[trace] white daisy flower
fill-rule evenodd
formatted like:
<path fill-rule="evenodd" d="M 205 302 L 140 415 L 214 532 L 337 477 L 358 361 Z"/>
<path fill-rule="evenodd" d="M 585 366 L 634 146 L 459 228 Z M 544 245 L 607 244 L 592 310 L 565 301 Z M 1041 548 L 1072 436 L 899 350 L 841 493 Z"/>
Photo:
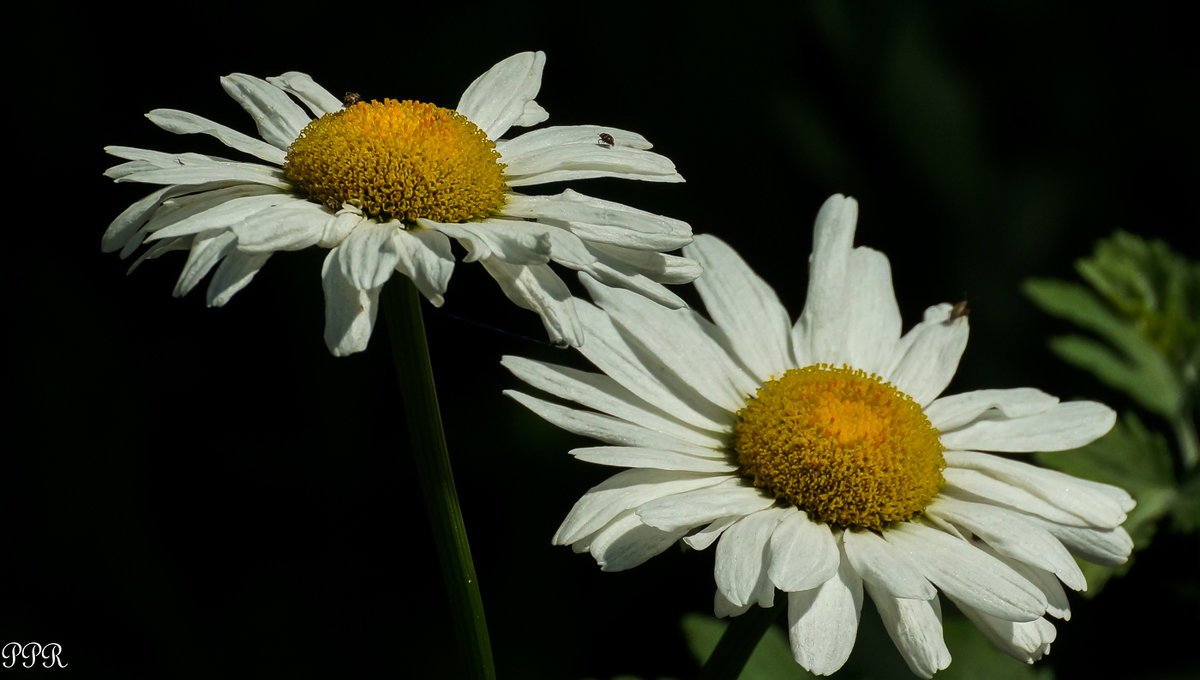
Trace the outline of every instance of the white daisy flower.
<path fill-rule="evenodd" d="M 967 342 L 968 320 L 961 307 L 941 303 L 927 309 L 923 320 L 903 336 L 887 258 L 878 251 L 852 245 L 857 213 L 855 200 L 834 195 L 817 215 L 805 310 L 794 325 L 776 295 L 725 243 L 702 235 L 683 251 L 706 269 L 696 283 L 712 322 L 691 309 L 668 310 L 621 290 L 587 281 L 598 307 L 577 301 L 589 340 L 580 350 L 602 374 L 508 356 L 503 362 L 516 376 L 536 388 L 586 408 L 572 408 L 514 391 L 506 393 L 543 418 L 569 431 L 605 442 L 570 452 L 581 460 L 628 468 L 589 490 L 570 512 L 552 540 L 592 554 L 605 571 L 631 569 L 679 541 L 699 551 L 715 543 L 716 614 L 724 617 L 775 604 L 777 590 L 785 592 L 794 659 L 814 674 L 831 674 L 844 664 L 854 644 L 864 592 L 872 598 L 895 644 L 914 673 L 926 678 L 951 663 L 942 635 L 939 591 L 963 611 L 998 648 L 1028 663 L 1047 653 L 1056 631 L 1046 617 L 1068 618 L 1069 609 L 1062 585 L 1081 591 L 1087 584 L 1072 555 L 1111 566 L 1127 559 L 1132 540 L 1120 526 L 1134 503 L 1125 491 L 981 451 L 1008 452 L 1071 450 L 1104 435 L 1116 420 L 1112 409 L 1090 400 L 1065 403 L 1035 388 L 989 389 L 942 397 Z"/>
<path fill-rule="evenodd" d="M 691 242 L 691 229 L 686 223 L 567 190 L 555 195 L 525 195 L 512 188 L 585 178 L 612 177 L 663 182 L 683 182 L 670 159 L 648 151 L 652 145 L 638 133 L 595 125 L 547 127 L 509 139 L 500 139 L 512 126 L 535 126 L 549 116 L 534 99 L 540 88 L 545 54 L 527 51 L 498 63 L 468 86 L 454 111 L 415 101 L 356 101 L 348 93 L 345 104 L 303 73 L 291 72 L 265 80 L 238 73 L 221 79 L 224 90 L 254 118 L 261 140 L 191 113 L 159 108 L 146 115 L 157 126 L 174 133 L 203 133 L 264 162 L 244 162 L 193 153 L 175 154 L 117 146 L 105 150 L 127 161 L 105 172 L 116 181 L 166 185 L 126 209 L 107 229 L 101 247 L 128 257 L 145 243 L 152 244 L 133 265 L 175 249 L 190 251 L 174 294 L 185 295 L 216 267 L 207 290 L 208 305 L 221 306 L 248 283 L 273 253 L 317 246 L 330 249 L 322 269 L 326 306 L 325 338 L 331 352 L 341 356 L 365 349 L 375 321 L 379 291 L 395 271 L 409 278 L 432 304 L 441 305 L 454 265 L 451 238 L 467 249 L 466 261 L 479 261 L 515 304 L 539 313 L 553 343 L 579 345 L 583 335 L 565 283 L 549 268 L 552 261 L 678 309 L 685 304 L 661 284 L 687 283 L 700 273 L 697 264 L 685 258 L 662 254 Z"/>

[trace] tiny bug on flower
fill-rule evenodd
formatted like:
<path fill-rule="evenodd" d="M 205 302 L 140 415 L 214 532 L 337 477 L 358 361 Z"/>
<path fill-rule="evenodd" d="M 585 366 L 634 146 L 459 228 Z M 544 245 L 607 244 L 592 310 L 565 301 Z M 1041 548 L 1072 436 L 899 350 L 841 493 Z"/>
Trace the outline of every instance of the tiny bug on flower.
<path fill-rule="evenodd" d="M 966 300 L 955 303 L 952 307 L 948 321 L 951 321 L 961 317 L 966 317 L 969 315 L 969 311 Z"/>
<path fill-rule="evenodd" d="M 615 141 L 612 135 L 605 132 L 603 132 L 598 134 L 599 140 L 597 144 L 600 146 L 611 147 L 615 145 Z"/>
<path fill-rule="evenodd" d="M 355 92 L 346 92 L 342 99 L 344 106 L 348 107 L 358 102 L 361 98 L 360 94 Z"/>

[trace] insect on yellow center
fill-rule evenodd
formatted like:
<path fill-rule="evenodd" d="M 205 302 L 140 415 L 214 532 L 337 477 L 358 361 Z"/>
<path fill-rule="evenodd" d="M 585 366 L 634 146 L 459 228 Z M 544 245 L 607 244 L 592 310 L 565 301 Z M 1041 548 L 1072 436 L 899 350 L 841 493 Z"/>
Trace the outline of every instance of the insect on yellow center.
<path fill-rule="evenodd" d="M 507 190 L 500 155 L 485 133 L 466 117 L 454 111 L 421 102 L 386 99 L 382 101 L 360 101 L 308 123 L 288 149 L 283 169 L 286 178 L 311 198 L 335 210 L 347 202 L 380 221 L 396 219 L 412 224 L 419 217 L 445 223 L 465 222 L 494 214 L 503 204 Z"/>
<path fill-rule="evenodd" d="M 939 435 L 916 402 L 879 377 L 854 368 L 814 365 L 788 371 L 780 378 L 766 382 L 738 413 L 734 431 L 734 447 L 742 474 L 756 485 L 809 514 L 814 519 L 839 527 L 881 530 L 890 524 L 915 517 L 942 488 L 944 463 Z"/>

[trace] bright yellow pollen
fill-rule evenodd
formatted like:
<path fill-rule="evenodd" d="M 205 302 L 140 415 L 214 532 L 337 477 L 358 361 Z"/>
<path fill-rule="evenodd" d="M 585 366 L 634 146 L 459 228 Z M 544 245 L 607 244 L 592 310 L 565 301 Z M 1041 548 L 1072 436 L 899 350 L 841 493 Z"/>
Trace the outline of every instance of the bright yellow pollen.
<path fill-rule="evenodd" d="M 907 520 L 919 513 L 942 488 L 944 463 L 938 431 L 932 427 L 917 402 L 878 377 L 857 369 L 815 365 L 787 371 L 781 378 L 766 382 L 738 413 L 734 431 L 734 447 L 743 475 L 778 498 L 804 510 L 813 519 L 841 527 L 881 530 L 891 523 Z"/>
<path fill-rule="evenodd" d="M 335 210 L 348 202 L 380 221 L 398 219 L 412 224 L 419 217 L 450 224 L 482 218 L 495 213 L 503 204 L 507 190 L 499 154 L 484 132 L 466 117 L 454 111 L 421 102 L 387 100 L 358 103 L 315 120 L 308 124 L 289 148 L 283 168 L 286 178 L 310 197 Z"/>

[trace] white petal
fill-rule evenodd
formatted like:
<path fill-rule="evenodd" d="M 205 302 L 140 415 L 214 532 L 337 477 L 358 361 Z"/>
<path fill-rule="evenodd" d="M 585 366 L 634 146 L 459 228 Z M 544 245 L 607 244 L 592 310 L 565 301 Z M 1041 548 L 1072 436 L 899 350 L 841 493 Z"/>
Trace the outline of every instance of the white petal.
<path fill-rule="evenodd" d="M 1086 588 L 1086 581 L 1077 564 L 1063 545 L 1049 533 L 1017 512 L 982 503 L 975 503 L 942 496 L 937 498 L 925 509 L 928 514 L 939 516 L 969 531 L 987 543 L 997 552 L 1035 567 L 1055 573 L 1066 585 L 1076 590 Z"/>
<path fill-rule="evenodd" d="M 745 517 L 726 530 L 721 537 L 716 550 L 714 576 L 718 588 L 734 606 L 755 603 L 765 607 L 772 606 L 774 587 L 767 577 L 767 566 L 768 558 L 767 545 L 775 528 L 785 511 L 781 508 L 769 508 Z"/>
<path fill-rule="evenodd" d="M 682 536 L 683 531 L 665 532 L 642 524 L 635 514 L 627 511 L 624 515 L 612 522 L 594 536 L 590 541 L 589 550 L 603 571 L 613 572 L 626 570 L 635 567 L 668 548 Z"/>
<path fill-rule="evenodd" d="M 338 98 L 319 85 L 308 75 L 304 73 L 292 71 L 284 73 L 278 76 L 267 78 L 267 82 L 295 96 L 308 107 L 315 117 L 320 117 L 326 114 L 334 112 L 343 108 L 343 102 Z"/>
<path fill-rule="evenodd" d="M 1061 580 L 1053 573 L 1027 564 L 1000 554 L 986 544 L 980 544 L 979 547 L 1004 563 L 1042 591 L 1048 602 L 1047 614 L 1065 620 L 1069 620 L 1071 615 L 1069 601 Z"/>
<path fill-rule="evenodd" d="M 964 615 L 977 627 L 984 636 L 1002 651 L 1021 662 L 1032 663 L 1049 651 L 1050 645 L 1056 638 L 1056 630 L 1053 624 L 1043 618 L 1028 622 L 1013 622 L 991 616 L 963 603 L 955 602 Z"/>
<path fill-rule="evenodd" d="M 551 244 L 549 236 L 541 229 L 527 228 L 526 223 L 509 220 L 486 220 L 476 223 L 444 224 L 420 219 L 419 224 L 428 229 L 434 229 L 460 242 L 468 252 L 465 262 L 496 258 L 511 264 L 542 264 L 550 261 Z"/>
<path fill-rule="evenodd" d="M 187 262 L 178 280 L 173 294 L 178 297 L 185 295 L 213 268 L 233 245 L 236 241 L 236 235 L 226 231 L 216 231 L 198 235 L 191 248 Z"/>
<path fill-rule="evenodd" d="M 359 209 L 352 206 L 346 206 L 336 212 L 334 217 L 327 221 L 317 245 L 324 248 L 332 248 L 338 245 L 360 224 L 369 220 Z"/>
<path fill-rule="evenodd" d="M 673 182 L 683 181 L 673 162 L 665 156 L 645 150 L 649 145 L 638 135 L 625 131 L 612 131 L 614 138 L 623 136 L 636 141 L 632 144 L 619 144 L 611 147 L 597 143 L 599 133 L 613 130 L 592 126 L 545 127 L 496 144 L 505 165 L 505 181 L 511 187 L 542 184 L 559 181 L 606 177 L 614 177 L 646 181 Z"/>
<path fill-rule="evenodd" d="M 678 284 L 689 283 L 701 275 L 702 269 L 695 261 L 688 258 L 600 243 L 588 243 L 588 248 L 596 254 L 597 258 L 614 266 L 619 262 L 622 268 L 640 273 L 655 281 L 670 284 Z"/>
<path fill-rule="evenodd" d="M 498 63 L 471 83 L 461 98 L 455 109 L 468 118 L 485 132 L 489 139 L 496 140 L 514 124 L 531 125 L 545 120 L 546 115 L 540 106 L 530 107 L 539 90 L 546 57 L 541 51 L 516 54 Z"/>
<path fill-rule="evenodd" d="M 292 199 L 272 208 L 265 208 L 228 226 L 238 238 L 237 248 L 244 252 L 256 253 L 300 250 L 317 244 L 329 219 L 329 215 L 319 206 L 307 201 Z"/>
<path fill-rule="evenodd" d="M 671 417 L 620 385 L 609 376 L 512 356 L 504 356 L 500 362 L 519 378 L 534 387 L 559 397 L 665 434 L 710 450 L 704 457 L 724 459 L 728 456 L 726 450 L 726 437 L 698 430 Z"/>
<path fill-rule="evenodd" d="M 234 197 L 235 188 L 213 191 L 179 200 L 177 205 L 166 205 L 147 225 L 147 229 L 153 232 L 146 238 L 147 242 L 219 229 L 232 229 L 262 213 L 273 214 L 284 206 L 298 203 L 297 199 L 284 194 L 274 193 Z"/>
<path fill-rule="evenodd" d="M 569 408 L 511 390 L 507 390 L 503 392 L 544 419 L 567 431 L 615 445 L 667 449 L 702 456 L 711 454 L 709 450 L 656 431 L 603 414 Z"/>
<path fill-rule="evenodd" d="M 1034 517 L 1033 521 L 1037 522 L 1062 542 L 1077 557 L 1102 566 L 1118 566 L 1125 563 L 1132 551 L 1133 545 L 1132 540 L 1128 533 L 1121 527 L 1102 529 L 1066 526 Z"/>
<path fill-rule="evenodd" d="M 853 292 L 849 297 L 844 313 L 848 319 L 846 346 L 847 363 L 852 366 L 880 376 L 891 367 L 901 331 L 901 317 L 892 282 L 890 264 L 884 253 L 858 246 L 851 251 L 847 278 Z"/>
<path fill-rule="evenodd" d="M 1106 434 L 1115 422 L 1116 412 L 1101 403 L 1089 401 L 1076 401 L 1058 404 L 1042 412 L 1023 417 L 991 420 L 978 420 L 956 431 L 942 434 L 942 441 L 946 448 L 1013 452 L 1070 450 L 1084 445 Z"/>
<path fill-rule="evenodd" d="M 582 239 L 632 248 L 659 251 L 680 248 L 691 240 L 692 230 L 686 222 L 646 212 L 618 203 L 590 197 L 568 189 L 557 195 L 543 196 L 528 196 L 511 193 L 498 214 L 521 219 L 537 219 L 562 224 Z"/>
<path fill-rule="evenodd" d="M 841 558 L 836 541 L 828 525 L 810 520 L 804 512 L 793 509 L 781 519 L 770 539 L 770 557 L 768 573 L 772 582 L 782 590 L 788 592 L 809 590 L 818 587 L 836 574 Z"/>
<path fill-rule="evenodd" d="M 748 604 L 739 606 L 732 603 L 722 594 L 720 590 L 716 590 L 714 597 L 714 613 L 717 618 L 723 618 L 739 616 L 747 612 L 752 605 Z"/>
<path fill-rule="evenodd" d="M 683 542 L 693 549 L 698 550 L 703 550 L 707 548 L 721 536 L 725 530 L 741 519 L 740 515 L 732 517 L 718 518 L 704 527 L 693 531 L 683 538 Z"/>
<path fill-rule="evenodd" d="M 622 513 L 658 498 L 722 483 L 726 477 L 650 469 L 630 469 L 614 475 L 586 492 L 575 504 L 553 537 L 553 544 L 558 545 L 572 544 L 600 530 Z"/>
<path fill-rule="evenodd" d="M 312 119 L 282 90 L 261 79 L 244 74 L 236 73 L 221 78 L 222 86 L 254 119 L 261 137 L 271 144 L 284 150 L 298 137 L 300 132 Z"/>
<path fill-rule="evenodd" d="M 604 447 L 589 447 L 573 449 L 569 452 L 579 460 L 604 465 L 698 472 L 732 473 L 738 471 L 738 465 L 724 460 L 700 457 L 662 449 L 652 449 L 641 447 L 606 446 Z"/>
<path fill-rule="evenodd" d="M 993 455 L 970 451 L 947 451 L 943 454 L 948 466 L 981 471 L 994 478 L 1025 490 L 1043 500 L 1085 521 L 1092 526 L 1105 528 L 1114 527 L 1124 522 L 1127 510 L 1132 509 L 1134 503 L 1126 491 L 1117 487 L 1075 477 L 1064 473 Z"/>
<path fill-rule="evenodd" d="M 270 256 L 270 253 L 245 253 L 234 250 L 226 255 L 213 275 L 206 292 L 207 304 L 213 307 L 222 307 L 239 291 L 249 284 Z"/>
<path fill-rule="evenodd" d="M 797 662 L 807 670 L 818 675 L 828 675 L 840 669 L 848 658 L 856 640 L 863 596 L 863 583 L 847 561 L 843 560 L 835 576 L 815 589 L 789 593 L 788 600 L 789 637 L 793 656 Z"/>
<path fill-rule="evenodd" d="M 734 367 L 726 354 L 703 329 L 696 311 L 689 309 L 668 310 L 629 291 L 609 288 L 589 281 L 588 277 L 581 277 L 592 297 L 619 324 L 630 330 L 636 329 L 636 339 L 654 359 L 681 382 L 695 391 L 695 396 L 688 400 L 704 399 L 732 413 L 744 407 L 747 393 L 752 393 L 756 383 Z"/>
<path fill-rule="evenodd" d="M 398 229 L 393 236 L 398 253 L 395 269 L 410 279 L 422 294 L 435 306 L 441 306 L 455 265 L 455 261 L 448 238 L 438 231 L 426 229 L 407 230 Z"/>
<path fill-rule="evenodd" d="M 667 531 L 672 531 L 683 528 L 690 529 L 723 517 L 748 515 L 771 507 L 775 501 L 773 497 L 754 488 L 743 485 L 739 478 L 727 475 L 720 484 L 657 499 L 643 504 L 637 512 L 645 524 Z"/>
<path fill-rule="evenodd" d="M 923 406 L 929 404 L 945 389 L 956 372 L 959 361 L 967 343 L 969 328 L 966 315 L 951 319 L 952 305 L 944 303 L 927 308 L 924 319 L 904 336 L 897 347 L 896 362 L 882 377 Z"/>
<path fill-rule="evenodd" d="M 891 597 L 926 600 L 936 597 L 937 592 L 930 582 L 901 557 L 895 554 L 895 548 L 873 531 L 844 531 L 843 544 L 847 559 L 866 583 L 874 586 Z"/>
<path fill-rule="evenodd" d="M 364 221 L 345 238 L 338 249 L 338 262 L 343 276 L 356 288 L 362 290 L 379 289 L 390 279 L 399 258 L 398 248 L 395 237 L 398 227 L 397 223 L 380 224 L 373 221 Z"/>
<path fill-rule="evenodd" d="M 195 114 L 173 109 L 155 109 L 146 114 L 153 123 L 163 129 L 178 134 L 198 133 L 210 135 L 230 147 L 254 156 L 276 165 L 282 166 L 286 157 L 285 150 L 277 147 Z"/>
<path fill-rule="evenodd" d="M 741 361 L 761 380 L 780 375 L 797 364 L 791 350 L 791 322 L 787 312 L 773 289 L 754 273 L 739 255 L 723 241 L 707 235 L 699 235 L 692 244 L 684 248 L 684 254 L 696 260 L 706 272 L 695 282 L 710 317 L 725 334 Z"/>
<path fill-rule="evenodd" d="M 946 593 L 995 616 L 1014 621 L 1030 621 L 1042 615 L 1047 605 L 1044 595 L 1025 579 L 1001 562 L 958 538 L 937 530 L 911 522 L 901 522 L 889 528 L 883 537 L 923 575 Z"/>
<path fill-rule="evenodd" d="M 931 424 L 944 434 L 959 428 L 977 419 L 1019 418 L 1044 412 L 1060 402 L 1058 398 L 1033 388 L 1014 388 L 1010 389 L 986 389 L 938 398 L 923 409 Z"/>
<path fill-rule="evenodd" d="M 325 341 L 330 352 L 335 356 L 344 356 L 364 350 L 370 338 L 378 309 L 379 289 L 363 290 L 358 288 L 343 274 L 338 258 L 340 249 L 334 248 L 325 258 L 322 269 L 322 280 L 325 297 Z"/>
<path fill-rule="evenodd" d="M 835 194 L 824 202 L 819 212 L 814 226 L 813 249 L 809 259 L 810 270 L 805 306 L 793 330 L 797 360 L 803 365 L 818 363 L 840 364 L 848 360 L 845 349 L 849 322 L 846 310 L 851 293 L 846 278 L 858 212 L 857 203 L 854 199 Z"/>
<path fill-rule="evenodd" d="M 570 291 L 562 280 L 546 265 L 517 265 L 492 258 L 482 260 L 482 265 L 500 286 L 506 297 L 519 306 L 539 314 L 552 343 L 563 346 L 568 345 L 579 347 L 583 341 L 583 331 L 575 312 Z"/>
<path fill-rule="evenodd" d="M 875 603 L 888 634 L 912 672 L 920 677 L 929 678 L 936 672 L 947 667 L 951 661 L 951 656 L 944 642 L 940 604 L 937 598 L 925 599 L 912 599 L 896 598 L 877 588 L 870 582 L 866 582 L 867 591 Z"/>
<path fill-rule="evenodd" d="M 578 316 L 588 329 L 588 341 L 578 350 L 598 368 L 628 390 L 679 420 L 709 432 L 726 433 L 731 431 L 732 414 L 697 394 L 674 373 L 658 362 L 638 342 L 635 334 L 615 325 L 611 317 L 591 304 L 575 299 L 574 304 Z"/>
<path fill-rule="evenodd" d="M 105 175 L 119 182 L 136 182 L 156 184 L 177 184 L 200 185 L 217 182 L 262 184 L 289 192 L 293 187 L 285 178 L 280 168 L 254 163 L 235 162 L 192 153 L 169 154 L 126 147 L 109 146 L 105 148 L 106 152 L 121 157 L 137 157 L 133 161 L 115 166 L 106 170 Z"/>

